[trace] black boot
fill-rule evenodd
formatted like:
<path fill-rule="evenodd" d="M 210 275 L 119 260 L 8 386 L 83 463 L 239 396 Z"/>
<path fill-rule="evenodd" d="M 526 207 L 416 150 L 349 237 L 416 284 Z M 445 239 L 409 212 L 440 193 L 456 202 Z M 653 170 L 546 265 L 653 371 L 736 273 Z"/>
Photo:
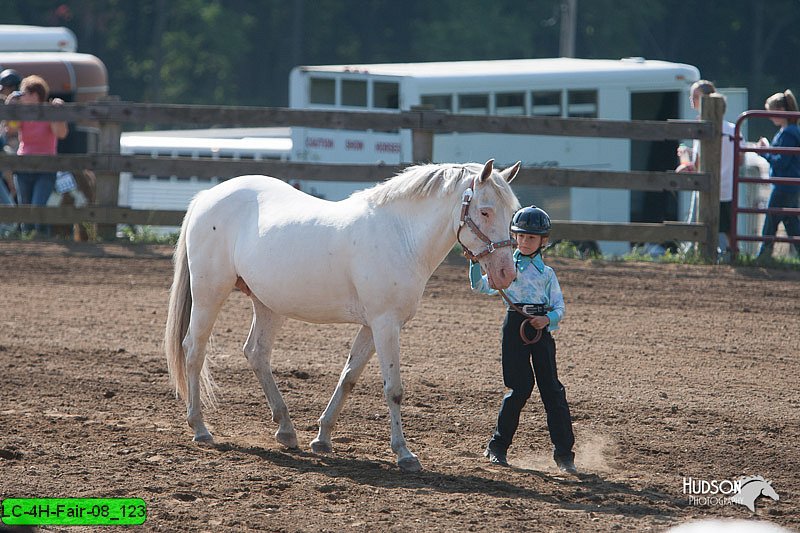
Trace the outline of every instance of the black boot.
<path fill-rule="evenodd" d="M 485 449 L 484 455 L 488 458 L 490 463 L 502 466 L 509 466 L 507 460 L 506 451 L 501 451 L 493 448 L 490 446 Z"/>
<path fill-rule="evenodd" d="M 567 456 L 554 456 L 555 461 L 559 469 L 563 472 L 571 474 L 577 474 L 577 470 L 574 463 L 574 454 L 571 454 Z"/>

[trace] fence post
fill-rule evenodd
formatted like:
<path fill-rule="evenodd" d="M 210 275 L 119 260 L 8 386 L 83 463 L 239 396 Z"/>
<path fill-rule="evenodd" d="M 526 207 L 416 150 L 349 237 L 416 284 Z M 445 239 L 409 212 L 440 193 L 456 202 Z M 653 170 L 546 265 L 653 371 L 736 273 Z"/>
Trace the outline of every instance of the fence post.
<path fill-rule="evenodd" d="M 427 111 L 433 111 L 433 106 L 429 105 L 421 105 L 417 106 L 412 106 L 411 111 L 415 111 L 420 113 L 420 120 L 419 127 L 412 129 L 412 158 L 414 163 L 429 163 L 433 161 L 433 130 L 424 127 L 425 123 L 424 116 Z"/>
<path fill-rule="evenodd" d="M 706 192 L 700 192 L 699 199 L 699 219 L 706 229 L 706 241 L 703 245 L 702 252 L 706 259 L 713 262 L 717 260 L 718 233 L 720 212 L 719 207 L 721 177 L 720 179 L 722 138 L 722 122 L 726 106 L 724 98 L 721 94 L 715 93 L 701 96 L 700 109 L 701 120 L 709 122 L 712 126 L 712 134 L 710 138 L 700 140 L 700 166 L 699 171 L 708 173 L 711 177 L 711 189 Z"/>
<path fill-rule="evenodd" d="M 95 204 L 99 206 L 112 207 L 118 207 L 119 189 L 119 174 L 105 172 L 96 174 L 96 185 Z M 100 130 L 97 149 L 100 154 L 107 155 L 120 155 L 121 124 L 117 122 L 109 122 L 103 121 L 100 125 Z M 104 241 L 110 241 L 116 239 L 116 224 L 97 224 L 97 238 Z M 102 100 L 106 102 L 114 102 L 119 101 L 119 96 L 109 96 Z"/>

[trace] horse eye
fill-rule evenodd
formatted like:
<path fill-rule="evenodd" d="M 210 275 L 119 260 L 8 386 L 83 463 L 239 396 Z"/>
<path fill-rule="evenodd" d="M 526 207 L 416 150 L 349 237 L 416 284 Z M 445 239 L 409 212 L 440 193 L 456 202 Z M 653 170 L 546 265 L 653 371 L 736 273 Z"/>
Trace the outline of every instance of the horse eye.
<path fill-rule="evenodd" d="M 483 217 L 487 217 L 488 219 L 489 213 L 488 211 L 481 211 L 480 213 Z"/>

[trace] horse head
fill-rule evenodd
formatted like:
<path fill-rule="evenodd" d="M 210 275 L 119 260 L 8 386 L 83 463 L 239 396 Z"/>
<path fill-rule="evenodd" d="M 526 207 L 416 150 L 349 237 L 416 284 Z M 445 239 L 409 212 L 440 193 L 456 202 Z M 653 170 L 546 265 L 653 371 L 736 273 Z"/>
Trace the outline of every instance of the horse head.
<path fill-rule="evenodd" d="M 520 167 L 520 162 L 502 171 L 498 171 L 493 168 L 494 160 L 490 159 L 471 179 L 470 185 L 463 197 L 458 238 L 469 258 L 479 261 L 483 269 L 487 273 L 489 282 L 492 288 L 506 289 L 515 278 L 515 268 L 513 262 L 513 243 L 510 239 L 509 228 L 513 214 L 519 207 L 519 203 L 509 184 L 516 176 Z M 480 166 L 475 166 L 473 170 L 478 170 Z"/>
<path fill-rule="evenodd" d="M 779 497 L 775 490 L 771 487 L 771 481 L 765 479 L 761 476 L 751 476 L 739 478 L 740 490 L 731 497 L 731 502 L 746 506 L 751 512 L 755 512 L 755 502 L 758 497 L 763 495 L 777 501 Z"/>
<path fill-rule="evenodd" d="M 771 485 L 771 481 L 767 480 L 764 485 L 761 489 L 761 495 L 766 496 L 776 501 L 779 501 L 779 496 Z"/>

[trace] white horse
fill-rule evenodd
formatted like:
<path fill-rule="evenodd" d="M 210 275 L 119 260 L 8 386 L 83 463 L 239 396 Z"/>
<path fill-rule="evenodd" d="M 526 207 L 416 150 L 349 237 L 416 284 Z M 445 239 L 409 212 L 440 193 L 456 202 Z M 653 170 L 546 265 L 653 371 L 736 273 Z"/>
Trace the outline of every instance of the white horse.
<path fill-rule="evenodd" d="M 169 372 L 177 393 L 187 402 L 187 417 L 196 441 L 213 440 L 202 419 L 201 404 L 214 404 L 213 385 L 205 363 L 205 348 L 218 312 L 235 286 L 252 299 L 254 318 L 243 351 L 264 391 L 278 429 L 274 438 L 286 447 L 297 448 L 297 436 L 287 408 L 272 375 L 270 360 L 272 345 L 285 317 L 316 323 L 355 323 L 361 325 L 332 397 L 319 420 L 319 433 L 310 446 L 315 453 L 331 452 L 331 434 L 344 403 L 371 355 L 377 351 L 390 415 L 391 446 L 403 471 L 421 470 L 417 457 L 408 450 L 402 429 L 400 406 L 404 395 L 400 375 L 400 328 L 415 315 L 427 280 L 459 239 L 465 249 L 483 250 L 476 255 L 494 287 L 506 288 L 516 276 L 508 233 L 511 218 L 519 204 L 509 185 L 519 170 L 520 162 L 501 172 L 494 171 L 492 159 L 485 164 L 414 166 L 393 178 L 336 203 L 306 195 L 278 179 L 261 176 L 239 176 L 198 194 L 187 210 L 174 255 L 174 278 L 170 295 L 165 344 Z"/>

